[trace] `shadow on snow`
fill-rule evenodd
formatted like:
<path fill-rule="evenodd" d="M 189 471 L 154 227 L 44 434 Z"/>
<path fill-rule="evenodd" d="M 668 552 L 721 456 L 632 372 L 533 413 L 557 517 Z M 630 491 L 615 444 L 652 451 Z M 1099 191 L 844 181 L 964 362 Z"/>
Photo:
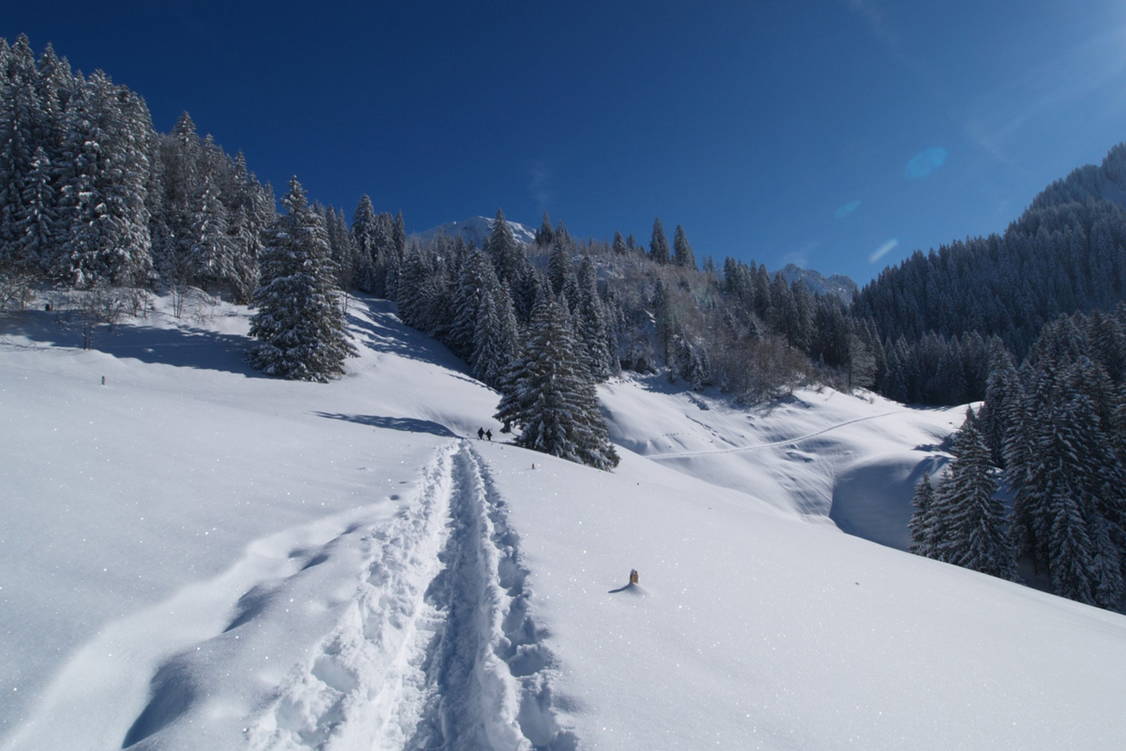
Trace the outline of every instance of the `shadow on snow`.
<path fill-rule="evenodd" d="M 246 359 L 247 348 L 250 340 L 244 336 L 220 333 L 193 327 L 169 328 L 125 323 L 114 326 L 102 325 L 94 327 L 89 348 L 118 358 L 131 358 L 148 363 L 230 372 L 252 377 L 267 377 L 251 368 Z M 64 312 L 26 311 L 0 323 L 0 333 L 16 333 L 53 347 L 82 348 L 84 337 L 81 323 Z"/>
<path fill-rule="evenodd" d="M 445 426 L 436 422 L 412 418 L 401 418 L 373 415 L 357 415 L 316 411 L 317 416 L 326 418 L 353 422 L 378 428 L 420 433 L 426 433 L 444 437 L 459 437 L 455 433 Z"/>

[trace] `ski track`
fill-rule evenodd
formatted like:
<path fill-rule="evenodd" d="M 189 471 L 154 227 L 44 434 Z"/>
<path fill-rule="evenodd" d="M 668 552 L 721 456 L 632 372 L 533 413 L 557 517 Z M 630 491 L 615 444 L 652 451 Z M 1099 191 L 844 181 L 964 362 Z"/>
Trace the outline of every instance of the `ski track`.
<path fill-rule="evenodd" d="M 517 536 L 508 525 L 506 507 L 480 457 L 464 440 L 440 450 L 424 471 L 415 497 L 388 526 L 371 532 L 365 575 L 356 599 L 334 631 L 319 644 L 310 660 L 294 669 L 276 697 L 246 733 L 249 747 L 255 751 L 322 749 L 404 749 L 408 751 L 470 750 L 571 751 L 579 747 L 576 736 L 557 722 L 552 691 L 557 662 L 544 643 L 547 634 L 533 621 Z"/>
<path fill-rule="evenodd" d="M 736 453 L 797 443 L 807 439 L 819 436 L 848 425 L 903 413 L 906 410 L 896 410 L 874 415 L 870 415 L 842 422 L 811 433 L 772 442 L 746 446 L 741 446 L 719 449 L 709 449 L 696 451 L 642 454 L 647 458 L 658 460 L 688 458 L 718 454 Z"/>

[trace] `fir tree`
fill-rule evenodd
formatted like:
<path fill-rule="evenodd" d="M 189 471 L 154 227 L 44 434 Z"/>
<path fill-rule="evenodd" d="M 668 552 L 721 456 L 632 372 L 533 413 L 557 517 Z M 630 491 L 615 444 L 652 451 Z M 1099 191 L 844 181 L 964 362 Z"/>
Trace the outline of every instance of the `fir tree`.
<path fill-rule="evenodd" d="M 55 238 L 58 229 L 54 190 L 51 178 L 52 170 L 44 148 L 38 147 L 33 158 L 30 170 L 23 182 L 22 202 L 14 226 L 13 246 L 21 267 L 39 274 L 48 272 L 56 253 Z"/>
<path fill-rule="evenodd" d="M 956 436 L 954 450 L 955 458 L 951 464 L 946 478 L 936 493 L 931 511 L 941 517 L 941 536 L 934 539 L 933 555 L 941 560 L 1009 580 L 1014 577 L 1015 565 L 1012 547 L 1008 535 L 1004 506 L 994 497 L 996 486 L 988 450 L 974 423 L 972 410 L 967 410 L 967 419 Z"/>
<path fill-rule="evenodd" d="M 601 469 L 609 469 L 617 465 L 619 459 L 609 439 L 605 422 L 600 413 L 594 386 L 576 354 L 574 342 L 562 304 L 544 299 L 537 302 L 523 354 L 507 379 L 507 392 L 501 400 L 496 417 L 506 425 L 512 424 L 522 428 L 515 442 L 521 446 Z"/>
<path fill-rule="evenodd" d="M 588 372 L 597 382 L 606 379 L 614 370 L 609 343 L 607 315 L 597 289 L 596 275 L 593 264 L 589 256 L 584 256 L 580 267 L 577 284 L 578 295 L 577 306 L 577 342 L 583 354 Z"/>
<path fill-rule="evenodd" d="M 486 242 L 486 249 L 494 265 L 497 277 L 506 285 L 511 284 L 519 275 L 524 257 L 522 248 L 515 238 L 502 210 L 498 209 L 492 224 L 489 237 Z"/>
<path fill-rule="evenodd" d="M 668 264 L 670 259 L 669 248 L 660 219 L 659 218 L 654 220 L 650 244 L 650 258 L 655 262 L 659 264 Z"/>
<path fill-rule="evenodd" d="M 487 291 L 477 316 L 473 353 L 470 358 L 471 371 L 476 378 L 493 387 L 499 387 L 502 383 L 506 369 L 519 355 L 519 331 L 510 296 L 505 288 L 497 284 Z"/>
<path fill-rule="evenodd" d="M 613 252 L 617 255 L 624 255 L 627 251 L 627 247 L 620 232 L 616 231 L 613 238 L 612 247 Z"/>
<path fill-rule="evenodd" d="M 553 293 L 557 296 L 561 295 L 568 288 L 572 273 L 568 250 L 562 243 L 556 242 L 552 246 L 548 261 L 547 277 L 551 284 Z"/>
<path fill-rule="evenodd" d="M 678 224 L 675 229 L 674 238 L 674 243 L 675 263 L 679 266 L 696 270 L 696 264 L 694 252 L 686 237 L 683 227 Z"/>
<path fill-rule="evenodd" d="M 934 496 L 934 490 L 928 474 L 924 473 L 922 478 L 916 487 L 912 501 L 914 511 L 909 522 L 908 527 L 911 539 L 910 552 L 927 557 L 933 557 L 934 549 L 934 541 L 931 527 L 933 522 L 932 515 L 932 508 Z"/>
<path fill-rule="evenodd" d="M 552 226 L 550 218 L 547 212 L 545 211 L 542 218 L 541 224 L 535 234 L 535 242 L 537 246 L 546 248 L 551 246 L 555 238 L 555 232 Z"/>
<path fill-rule="evenodd" d="M 374 292 L 379 285 L 376 280 L 377 270 L 377 248 L 376 214 L 370 197 L 366 194 L 361 197 L 354 213 L 352 225 L 353 245 L 355 249 L 355 267 L 352 275 L 358 288 L 366 292 Z"/>
<path fill-rule="evenodd" d="M 455 354 L 468 361 L 474 350 L 479 313 L 486 297 L 492 297 L 499 284 L 491 264 L 482 252 L 474 249 L 468 255 L 459 273 L 453 297 L 453 320 L 445 342 Z"/>
<path fill-rule="evenodd" d="M 278 220 L 263 254 L 261 266 L 261 283 L 254 296 L 256 312 L 251 321 L 250 334 L 258 341 L 251 351 L 251 361 L 254 367 L 270 375 L 288 379 L 324 382 L 344 372 L 344 359 L 356 353 L 348 340 L 335 281 L 335 273 L 321 216 L 308 205 L 304 190 L 295 177 L 290 180 L 290 190 L 283 202 L 288 213 Z"/>

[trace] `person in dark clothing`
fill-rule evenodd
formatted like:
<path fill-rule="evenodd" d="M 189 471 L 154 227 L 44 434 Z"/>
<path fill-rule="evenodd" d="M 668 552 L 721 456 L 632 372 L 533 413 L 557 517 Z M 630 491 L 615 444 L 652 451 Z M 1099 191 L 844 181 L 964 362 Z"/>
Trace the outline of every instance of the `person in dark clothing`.
<path fill-rule="evenodd" d="M 486 429 L 485 435 L 487 439 L 487 440 L 491 441 L 492 439 L 492 434 L 491 429 L 487 430 Z"/>
<path fill-rule="evenodd" d="M 485 433 L 484 429 L 479 427 L 478 431 L 477 432 L 479 440 L 485 439 L 484 438 Z"/>

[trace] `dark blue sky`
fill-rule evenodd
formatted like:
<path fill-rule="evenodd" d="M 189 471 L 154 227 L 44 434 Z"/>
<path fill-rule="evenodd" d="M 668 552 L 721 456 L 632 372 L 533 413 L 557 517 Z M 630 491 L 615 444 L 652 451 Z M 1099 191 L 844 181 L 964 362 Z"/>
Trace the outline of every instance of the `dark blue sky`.
<path fill-rule="evenodd" d="M 0 17 L 0 36 L 28 33 L 37 51 L 49 40 L 83 71 L 100 67 L 147 98 L 158 128 L 167 130 L 182 109 L 229 151 L 243 149 L 257 174 L 281 187 L 296 172 L 315 198 L 352 210 L 360 193 L 368 192 L 381 210 L 403 210 L 411 231 L 503 208 L 511 218 L 534 225 L 545 208 L 578 235 L 608 238 L 616 228 L 647 240 L 653 217 L 684 226 L 698 254 L 760 260 L 774 269 L 790 261 L 866 281 L 888 262 L 953 239 L 1003 229 L 1044 185 L 1126 139 L 1126 5 L 1116 0 L 982 0 L 935 3 L 841 0 L 794 2 L 646 2 L 395 3 L 9 3 Z"/>

